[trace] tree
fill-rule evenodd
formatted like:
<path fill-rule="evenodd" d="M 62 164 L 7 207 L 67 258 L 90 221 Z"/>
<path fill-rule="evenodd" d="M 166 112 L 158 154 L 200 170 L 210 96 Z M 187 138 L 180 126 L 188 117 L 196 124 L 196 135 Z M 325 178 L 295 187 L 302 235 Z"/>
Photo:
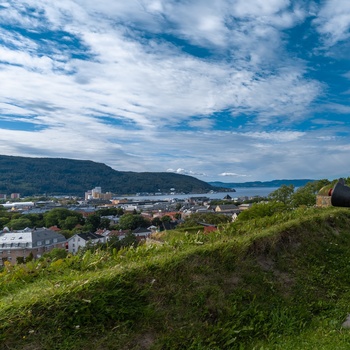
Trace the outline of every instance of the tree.
<path fill-rule="evenodd" d="M 10 220 L 8 217 L 0 217 L 0 229 L 3 229 L 6 225 L 7 227 Z"/>
<path fill-rule="evenodd" d="M 294 192 L 294 185 L 290 184 L 292 185 L 282 185 L 281 187 L 269 194 L 268 198 L 271 200 L 284 203 L 285 204 L 290 204 L 292 195 Z"/>
<path fill-rule="evenodd" d="M 105 243 L 106 245 L 106 249 L 110 249 L 108 250 L 113 251 L 113 249 L 117 249 L 118 250 L 120 249 L 122 245 L 121 241 L 118 236 L 113 236 L 108 239 L 109 240 Z"/>
<path fill-rule="evenodd" d="M 177 220 L 181 219 L 181 213 L 180 212 L 176 212 L 178 213 L 174 213 L 176 214 L 174 215 Z"/>
<path fill-rule="evenodd" d="M 171 221 L 171 217 L 167 215 L 165 215 L 161 217 L 161 222 L 165 223 L 166 222 L 170 222 Z"/>
<path fill-rule="evenodd" d="M 59 221 L 59 227 L 64 230 L 71 230 L 79 224 L 79 218 L 76 216 L 68 216 L 66 219 L 62 220 Z"/>
<path fill-rule="evenodd" d="M 24 257 L 22 257 L 18 256 L 17 258 L 16 256 L 16 260 L 17 264 L 24 264 L 25 262 L 25 261 Z"/>
<path fill-rule="evenodd" d="M 101 218 L 99 228 L 104 229 L 109 229 L 110 227 L 110 220 L 107 218 Z"/>
<path fill-rule="evenodd" d="M 158 217 L 156 217 L 152 219 L 151 224 L 157 227 L 161 225 L 162 223 L 161 219 Z"/>
<path fill-rule="evenodd" d="M 41 214 L 25 214 L 24 217 L 29 220 L 31 221 L 31 223 L 30 227 L 43 227 L 44 225 L 43 215 Z"/>
<path fill-rule="evenodd" d="M 67 249 L 59 248 L 54 248 L 49 252 L 44 254 L 44 255 L 42 256 L 47 257 L 53 260 L 63 259 L 67 257 L 68 253 L 66 250 Z"/>
<path fill-rule="evenodd" d="M 27 227 L 31 227 L 31 221 L 28 219 L 24 217 L 22 218 L 14 219 L 9 222 L 7 224 L 10 229 L 15 230 L 21 230 Z"/>
<path fill-rule="evenodd" d="M 121 246 L 124 247 L 134 246 L 134 247 L 138 245 L 137 239 L 135 235 L 131 233 L 128 233 L 121 241 Z"/>
<path fill-rule="evenodd" d="M 90 214 L 86 219 L 86 224 L 90 227 L 92 231 L 96 231 L 99 227 L 101 223 L 101 217 L 97 214 Z"/>
<path fill-rule="evenodd" d="M 139 227 L 147 227 L 150 225 L 150 221 L 146 219 L 142 216 L 138 214 L 125 214 L 120 218 L 119 223 L 119 227 L 123 230 L 133 230 Z"/>
<path fill-rule="evenodd" d="M 64 221 L 67 217 L 72 216 L 77 217 L 79 223 L 83 223 L 82 214 L 74 211 L 69 210 L 65 208 L 55 208 L 44 214 L 44 222 L 46 227 L 56 226 L 60 227 L 60 222 L 64 222 Z"/>
<path fill-rule="evenodd" d="M 14 212 L 16 213 L 10 213 L 10 216 L 11 220 L 16 219 L 18 219 L 22 217 L 22 214 L 20 213 Z"/>
<path fill-rule="evenodd" d="M 26 262 L 33 261 L 34 260 L 34 256 L 32 252 L 30 252 L 28 256 L 27 256 L 25 260 Z"/>
<path fill-rule="evenodd" d="M 75 228 L 72 230 L 66 230 L 62 229 L 59 233 L 61 234 L 67 239 L 73 236 L 77 233 L 81 233 L 81 228 Z"/>
<path fill-rule="evenodd" d="M 291 197 L 291 201 L 293 206 L 296 207 L 303 205 L 308 206 L 314 206 L 316 202 L 316 196 L 322 187 L 329 185 L 330 183 L 331 182 L 326 179 L 322 179 L 324 180 L 312 181 L 314 182 L 308 182 L 305 186 L 298 188 L 295 192 Z"/>

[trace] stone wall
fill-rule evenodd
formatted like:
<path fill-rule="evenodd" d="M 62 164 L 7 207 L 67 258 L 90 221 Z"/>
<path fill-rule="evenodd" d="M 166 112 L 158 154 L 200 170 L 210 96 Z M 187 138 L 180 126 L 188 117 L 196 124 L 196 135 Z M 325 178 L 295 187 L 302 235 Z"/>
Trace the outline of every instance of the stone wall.
<path fill-rule="evenodd" d="M 323 196 L 319 195 L 317 196 L 316 197 L 316 207 L 326 207 L 331 206 L 331 196 Z"/>

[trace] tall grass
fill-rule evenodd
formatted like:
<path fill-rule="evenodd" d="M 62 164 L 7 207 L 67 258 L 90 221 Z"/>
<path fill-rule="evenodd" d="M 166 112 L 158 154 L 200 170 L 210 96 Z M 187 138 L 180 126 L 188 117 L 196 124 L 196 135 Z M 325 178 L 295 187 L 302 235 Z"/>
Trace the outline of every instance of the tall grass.
<path fill-rule="evenodd" d="M 25 265 L 7 266 L 0 274 L 0 349 L 136 349 L 326 349 L 343 348 L 350 343 L 350 334 L 340 327 L 349 312 L 350 296 L 348 289 L 350 281 L 350 210 L 332 208 L 319 210 L 303 209 L 228 225 L 215 232 L 205 234 L 199 230 L 191 232 L 170 231 L 156 238 L 153 243 L 120 250 L 87 252 L 82 255 L 52 261 L 44 260 Z"/>

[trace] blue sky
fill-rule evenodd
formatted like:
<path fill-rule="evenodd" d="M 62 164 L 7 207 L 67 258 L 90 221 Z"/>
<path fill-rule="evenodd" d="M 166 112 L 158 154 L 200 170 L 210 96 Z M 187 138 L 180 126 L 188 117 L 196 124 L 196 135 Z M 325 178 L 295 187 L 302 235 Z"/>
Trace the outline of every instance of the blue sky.
<path fill-rule="evenodd" d="M 190 175 L 205 181 L 239 182 L 297 178 L 332 179 L 350 175 L 350 0 L 303 1 L 299 0 L 133 0 L 124 1 L 100 0 L 0 0 L 0 154 L 20 156 L 83 159 L 104 163 L 119 171 L 167 171 Z"/>

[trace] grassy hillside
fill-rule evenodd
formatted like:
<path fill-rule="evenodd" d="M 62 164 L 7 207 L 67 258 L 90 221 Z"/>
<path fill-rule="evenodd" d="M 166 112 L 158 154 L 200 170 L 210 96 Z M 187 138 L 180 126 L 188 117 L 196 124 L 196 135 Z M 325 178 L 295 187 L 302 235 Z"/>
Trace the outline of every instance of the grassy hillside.
<path fill-rule="evenodd" d="M 88 253 L 81 257 L 70 257 L 64 260 L 46 261 L 13 267 L 8 266 L 0 275 L 0 348 L 28 350 L 127 349 L 191 349 L 216 350 L 229 349 L 330 349 L 350 349 L 350 332 L 340 327 L 350 312 L 350 210 L 330 208 L 325 209 L 301 209 L 269 217 L 233 223 L 207 235 L 197 232 L 170 231 L 159 235 L 154 243 L 120 251 Z"/>
<path fill-rule="evenodd" d="M 195 193 L 203 193 L 213 190 L 218 190 L 218 188 L 212 186 L 207 183 L 190 176 L 172 173 L 162 172 L 145 172 L 141 173 L 131 172 L 116 171 L 104 164 L 90 161 L 56 158 L 40 158 L 16 157 L 0 155 L 0 193 L 10 194 L 11 193 L 21 193 L 21 195 L 48 194 L 63 194 L 83 196 L 85 192 L 92 189 L 97 186 L 102 187 L 102 192 L 110 192 L 118 194 L 123 194 L 143 192 L 170 192 L 170 188 L 175 188 L 176 192 Z"/>

